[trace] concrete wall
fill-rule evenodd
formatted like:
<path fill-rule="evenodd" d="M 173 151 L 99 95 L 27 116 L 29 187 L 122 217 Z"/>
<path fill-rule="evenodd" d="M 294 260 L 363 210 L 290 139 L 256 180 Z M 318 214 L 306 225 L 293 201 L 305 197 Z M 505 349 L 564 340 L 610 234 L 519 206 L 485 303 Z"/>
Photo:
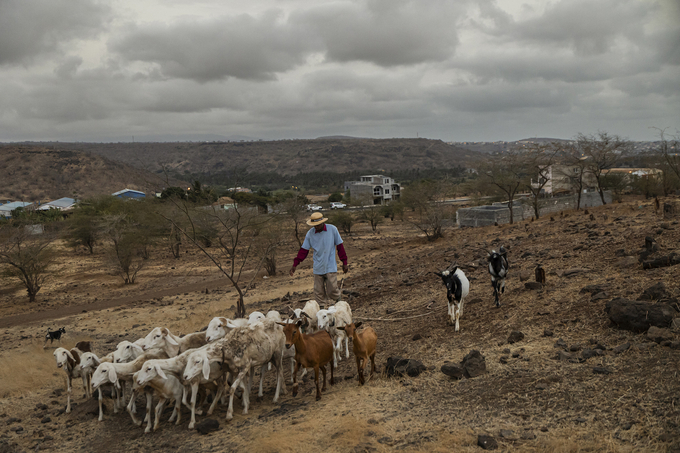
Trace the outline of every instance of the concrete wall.
<path fill-rule="evenodd" d="M 490 206 L 482 206 L 458 209 L 456 216 L 456 222 L 458 226 L 469 226 L 474 227 L 510 223 L 510 211 L 506 203 L 495 203 Z M 577 195 L 569 195 L 569 196 L 541 199 L 539 205 L 539 212 L 540 216 L 561 211 L 576 209 Z M 515 200 L 513 204 L 513 215 L 514 221 L 520 221 L 532 218 L 534 213 L 530 198 L 521 201 Z M 601 200 L 598 192 L 581 193 L 581 208 L 601 206 Z M 612 200 L 612 193 L 606 190 L 604 194 L 606 203 L 610 204 Z"/>

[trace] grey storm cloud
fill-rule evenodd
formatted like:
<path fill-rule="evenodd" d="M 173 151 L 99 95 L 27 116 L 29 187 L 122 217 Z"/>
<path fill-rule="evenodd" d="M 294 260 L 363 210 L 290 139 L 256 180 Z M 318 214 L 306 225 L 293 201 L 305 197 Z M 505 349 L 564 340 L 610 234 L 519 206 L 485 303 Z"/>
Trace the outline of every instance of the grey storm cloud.
<path fill-rule="evenodd" d="M 0 65 L 17 64 L 25 64 L 42 55 L 60 51 L 66 44 L 75 40 L 93 38 L 105 29 L 111 14 L 110 8 L 97 1 L 87 0 L 51 0 L 47 2 L 36 0 L 1 0 L 0 5 Z"/>
<path fill-rule="evenodd" d="M 164 76 L 191 79 L 201 82 L 230 78 L 269 80 L 274 78 L 275 73 L 286 71 L 303 62 L 310 49 L 305 34 L 294 30 L 281 20 L 278 13 L 271 12 L 259 17 L 240 15 L 200 21 L 181 21 L 170 24 L 149 24 L 134 27 L 122 36 L 110 42 L 110 49 L 130 61 L 138 61 L 157 64 Z"/>
<path fill-rule="evenodd" d="M 442 61 L 451 57 L 459 43 L 456 26 L 463 16 L 465 2 L 435 1 L 428 2 L 403 0 L 375 1 L 324 5 L 295 14 L 291 20 L 302 27 L 313 29 L 323 42 L 327 60 L 340 62 L 363 61 L 386 67 L 416 64 L 431 61 Z"/>

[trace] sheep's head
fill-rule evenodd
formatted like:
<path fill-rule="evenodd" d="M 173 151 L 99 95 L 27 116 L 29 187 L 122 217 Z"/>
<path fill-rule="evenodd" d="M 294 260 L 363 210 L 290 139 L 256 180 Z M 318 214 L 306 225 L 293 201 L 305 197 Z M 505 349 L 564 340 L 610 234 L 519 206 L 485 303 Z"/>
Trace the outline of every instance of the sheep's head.
<path fill-rule="evenodd" d="M 334 307 L 330 307 L 329 309 L 319 310 L 317 313 L 317 325 L 319 329 L 326 329 L 335 325 L 335 311 L 330 308 Z"/>
<path fill-rule="evenodd" d="M 102 385 L 109 383 L 115 384 L 120 389 L 120 384 L 118 380 L 116 371 L 114 367 L 111 363 L 104 362 L 99 365 L 93 374 L 91 382 L 92 390 L 96 390 L 98 388 Z"/>
<path fill-rule="evenodd" d="M 189 381 L 200 375 L 202 373 L 204 379 L 208 380 L 210 375 L 210 361 L 205 351 L 197 351 L 189 355 L 185 369 L 183 374 L 183 378 L 185 381 Z"/>
<path fill-rule="evenodd" d="M 74 360 L 72 356 L 69 351 L 64 348 L 59 347 L 55 350 L 53 354 L 55 358 L 57 367 L 60 368 L 65 367 L 67 364 L 69 359 Z"/>
<path fill-rule="evenodd" d="M 94 370 L 98 365 L 99 367 L 100 362 L 97 356 L 93 353 L 89 352 L 82 353 L 80 364 L 81 368 L 86 369 L 84 368 L 89 368 Z"/>
<path fill-rule="evenodd" d="M 115 361 L 117 363 L 126 363 L 131 361 L 135 359 L 143 353 L 143 348 L 136 344 L 126 340 L 119 343 L 116 350 Z"/>
<path fill-rule="evenodd" d="M 150 334 L 150 341 L 145 340 L 144 349 L 145 350 L 156 348 L 162 348 L 166 342 L 176 347 L 178 344 L 172 337 L 168 329 L 164 327 L 163 328 L 157 327 L 152 330 Z"/>
<path fill-rule="evenodd" d="M 158 363 L 153 360 L 149 360 L 145 362 L 143 367 L 135 374 L 133 379 L 135 383 L 139 386 L 143 386 L 156 377 L 160 377 L 163 379 L 167 379 L 167 377 Z"/>
<path fill-rule="evenodd" d="M 253 324 L 262 320 L 265 319 L 265 315 L 258 311 L 254 311 L 256 312 L 251 313 L 248 318 L 248 322 L 249 324 Z"/>
<path fill-rule="evenodd" d="M 206 342 L 212 342 L 224 337 L 227 333 L 227 325 L 229 321 L 226 317 L 215 317 L 210 322 L 206 331 Z"/>

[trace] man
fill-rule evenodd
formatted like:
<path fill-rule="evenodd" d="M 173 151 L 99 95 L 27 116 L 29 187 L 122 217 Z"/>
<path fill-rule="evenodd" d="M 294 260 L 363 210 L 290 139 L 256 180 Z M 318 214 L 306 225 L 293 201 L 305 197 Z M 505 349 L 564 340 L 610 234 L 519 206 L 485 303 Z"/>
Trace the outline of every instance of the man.
<path fill-rule="evenodd" d="M 337 268 L 335 251 L 337 247 L 338 256 L 342 262 L 343 273 L 347 273 L 349 269 L 347 262 L 347 257 L 340 234 L 335 226 L 325 223 L 328 219 L 318 212 L 314 212 L 306 223 L 313 227 L 308 232 L 289 273 L 292 277 L 297 267 L 307 256 L 310 249 L 314 249 L 313 260 L 314 288 L 314 298 L 321 304 L 327 302 L 332 304 L 341 299 L 341 293 L 337 283 Z"/>

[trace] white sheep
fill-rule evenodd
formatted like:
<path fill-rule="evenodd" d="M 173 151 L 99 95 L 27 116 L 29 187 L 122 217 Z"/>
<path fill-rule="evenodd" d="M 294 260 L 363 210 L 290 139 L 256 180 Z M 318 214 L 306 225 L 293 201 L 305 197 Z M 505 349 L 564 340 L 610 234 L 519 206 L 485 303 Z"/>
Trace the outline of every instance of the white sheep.
<path fill-rule="evenodd" d="M 97 368 L 93 374 L 91 384 L 93 390 L 97 389 L 102 385 L 112 383 L 116 388 L 121 388 L 121 382 L 127 382 L 132 383 L 132 375 L 139 370 L 146 361 L 151 359 L 166 358 L 165 354 L 161 353 L 145 353 L 132 362 L 126 363 L 101 363 Z M 130 404 L 126 407 L 134 422 L 136 419 L 133 414 L 136 412 L 135 397 L 133 393 Z M 123 393 L 123 399 L 125 398 Z"/>
<path fill-rule="evenodd" d="M 180 424 L 181 420 L 181 403 L 184 390 L 184 386 L 177 377 L 172 374 L 165 374 L 159 365 L 148 365 L 149 360 L 141 369 L 133 374 L 133 387 L 137 390 L 140 388 L 148 387 L 152 389 L 154 394 L 158 397 L 159 401 L 155 409 L 155 421 L 153 427 L 154 432 L 158 429 L 161 414 L 166 401 L 170 399 L 174 399 L 175 403 L 173 412 L 169 420 L 171 422 L 176 419 L 176 425 Z M 147 426 L 144 433 L 151 433 L 151 404 L 152 398 L 151 393 L 147 393 Z"/>
<path fill-rule="evenodd" d="M 211 320 L 205 333 L 207 343 L 213 342 L 227 335 L 228 331 L 237 327 L 244 327 L 248 325 L 248 320 L 244 318 L 239 318 L 231 320 L 225 317 L 216 317 Z"/>
<path fill-rule="evenodd" d="M 99 359 L 97 355 L 91 352 L 86 352 L 81 355 L 80 365 L 83 373 L 89 375 L 88 381 L 91 382 L 91 377 L 94 373 L 97 367 L 103 362 L 110 363 L 114 361 L 114 351 Z M 98 420 L 103 421 L 102 392 L 101 387 L 97 389 L 98 393 L 99 415 Z M 112 386 L 112 398 L 115 392 L 116 397 L 114 399 L 114 413 L 118 413 L 118 389 Z"/>
<path fill-rule="evenodd" d="M 144 349 L 142 345 L 125 340 L 118 344 L 115 353 L 115 363 L 126 363 L 134 360 L 138 357 L 144 353 Z"/>
<path fill-rule="evenodd" d="M 233 416 L 233 398 L 236 388 L 241 384 L 248 373 L 250 373 L 250 382 L 252 383 L 253 368 L 265 366 L 270 360 L 274 362 L 277 374 L 277 384 L 273 402 L 277 402 L 282 387 L 285 394 L 285 385 L 283 378 L 281 357 L 283 348 L 285 344 L 285 337 L 282 331 L 276 323 L 267 319 L 247 328 L 236 329 L 228 336 L 212 344 L 206 351 L 211 362 L 224 361 L 224 365 L 236 378 L 230 387 L 230 397 L 226 420 L 231 420 Z M 243 413 L 247 414 L 249 406 L 249 392 L 251 385 L 246 385 L 242 399 L 244 407 Z"/>
<path fill-rule="evenodd" d="M 191 385 L 191 420 L 188 428 L 193 430 L 195 425 L 196 401 L 199 385 L 203 385 L 210 384 L 217 380 L 220 381 L 212 403 L 207 413 L 208 415 L 212 414 L 217 402 L 221 397 L 224 391 L 224 376 L 225 372 L 218 361 L 211 361 L 208 355 L 208 348 L 202 348 L 194 351 L 189 355 L 182 377 L 183 381 Z"/>
<path fill-rule="evenodd" d="M 143 350 L 148 351 L 157 348 L 162 350 L 166 353 L 168 357 L 173 357 L 190 349 L 194 349 L 203 346 L 207 343 L 205 332 L 197 332 L 189 334 L 181 338 L 171 333 L 167 328 L 156 327 L 151 332 L 145 341 Z"/>
<path fill-rule="evenodd" d="M 85 352 L 76 347 L 72 348 L 70 351 L 62 347 L 60 347 L 55 350 L 53 354 L 55 358 L 57 367 L 64 369 L 67 377 L 67 402 L 66 413 L 71 413 L 71 399 L 72 387 L 71 383 L 72 379 L 80 377 L 82 380 L 85 393 L 88 398 L 91 396 L 89 381 L 91 375 L 82 371 L 80 363 L 80 355 Z"/>
<path fill-rule="evenodd" d="M 303 332 L 309 334 L 313 333 L 318 330 L 317 312 L 321 309 L 317 301 L 312 299 L 307 301 L 305 305 L 302 309 L 293 309 L 294 319 L 303 319 L 303 323 L 301 327 Z"/>
<path fill-rule="evenodd" d="M 341 344 L 344 339 L 345 346 L 346 358 L 349 358 L 348 337 L 344 330 L 337 329 L 337 327 L 343 327 L 352 323 L 352 316 L 351 309 L 348 303 L 344 301 L 338 301 L 335 305 L 323 310 L 317 311 L 317 323 L 319 329 L 324 329 L 329 332 L 334 342 L 334 365 L 337 369 L 337 362 L 341 359 Z"/>

